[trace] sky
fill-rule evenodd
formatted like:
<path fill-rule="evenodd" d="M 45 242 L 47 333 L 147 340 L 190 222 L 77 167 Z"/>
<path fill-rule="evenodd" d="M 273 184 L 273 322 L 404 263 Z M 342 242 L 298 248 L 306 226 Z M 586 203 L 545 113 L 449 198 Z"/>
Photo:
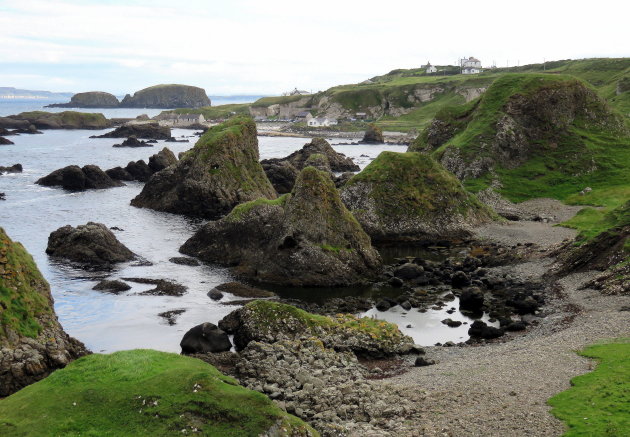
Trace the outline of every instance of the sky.
<path fill-rule="evenodd" d="M 460 57 L 476 56 L 485 67 L 537 63 L 547 60 L 630 56 L 630 2 L 619 0 L 584 1 L 580 0 L 476 1 L 338 0 L 296 1 L 282 0 L 183 1 L 140 0 L 0 0 L 0 85 L 28 89 L 78 92 L 98 90 L 123 95 L 159 83 L 180 83 L 203 87 L 209 95 L 261 94 L 274 95 L 297 88 L 315 92 L 338 84 L 356 83 L 398 68 L 416 68 L 428 61 L 435 65 L 455 64 Z"/>

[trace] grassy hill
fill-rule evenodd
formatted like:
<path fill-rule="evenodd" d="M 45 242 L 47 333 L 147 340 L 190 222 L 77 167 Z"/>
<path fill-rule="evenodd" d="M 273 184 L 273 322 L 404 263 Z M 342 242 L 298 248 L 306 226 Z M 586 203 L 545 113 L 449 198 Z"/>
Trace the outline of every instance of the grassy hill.
<path fill-rule="evenodd" d="M 0 435 L 7 437 L 18 436 L 66 436 L 169 436 L 176 435 L 229 436 L 258 436 L 272 429 L 269 435 L 286 436 L 318 436 L 317 432 L 300 420 L 282 411 L 265 395 L 240 387 L 233 378 L 225 376 L 210 365 L 200 360 L 169 353 L 147 350 L 134 350 L 114 353 L 109 355 L 95 354 L 84 357 L 44 379 L 0 401 Z"/>

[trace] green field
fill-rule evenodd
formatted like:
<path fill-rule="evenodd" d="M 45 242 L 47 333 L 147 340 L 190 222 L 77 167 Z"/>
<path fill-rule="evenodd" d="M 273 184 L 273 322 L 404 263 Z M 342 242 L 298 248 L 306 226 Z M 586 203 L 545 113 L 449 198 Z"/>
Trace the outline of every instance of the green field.
<path fill-rule="evenodd" d="M 597 368 L 592 372 L 577 377 L 571 380 L 572 387 L 568 390 L 558 394 L 549 400 L 549 404 L 553 407 L 552 413 L 566 424 L 568 429 L 564 437 L 620 437 L 629 435 L 630 429 L 630 339 L 626 338 L 609 343 L 593 345 L 580 352 L 582 356 L 598 360 Z"/>

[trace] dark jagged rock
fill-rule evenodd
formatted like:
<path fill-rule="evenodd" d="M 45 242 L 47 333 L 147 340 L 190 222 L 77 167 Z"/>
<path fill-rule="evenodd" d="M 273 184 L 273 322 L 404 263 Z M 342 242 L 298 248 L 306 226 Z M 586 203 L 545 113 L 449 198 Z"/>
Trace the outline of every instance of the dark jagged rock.
<path fill-rule="evenodd" d="M 190 329 L 184 336 L 180 343 L 183 354 L 208 353 L 216 353 L 229 351 L 232 346 L 227 333 L 220 329 L 216 325 L 206 322 Z"/>
<path fill-rule="evenodd" d="M 223 298 L 224 296 L 224 294 L 220 291 L 215 288 L 214 288 L 207 293 L 207 296 L 211 298 L 213 300 L 217 301 Z"/>
<path fill-rule="evenodd" d="M 36 181 L 37 184 L 47 186 L 60 186 L 65 189 L 71 191 L 82 191 L 88 189 L 103 189 L 123 186 L 124 184 L 111 178 L 108 174 L 102 171 L 98 166 L 92 165 L 87 165 L 82 168 L 74 165 L 56 170 L 48 175 Z"/>
<path fill-rule="evenodd" d="M 126 95 L 120 104 L 120 107 L 137 108 L 197 108 L 212 105 L 204 89 L 192 86 L 172 84 L 152 86 L 136 92 L 133 96 Z"/>
<path fill-rule="evenodd" d="M 174 309 L 176 310 L 171 310 L 159 313 L 158 312 L 158 317 L 161 317 L 165 319 L 168 324 L 168 325 L 173 326 L 176 324 L 177 320 L 178 317 L 185 312 L 186 312 L 186 309 Z"/>
<path fill-rule="evenodd" d="M 151 156 L 149 159 L 148 167 L 154 172 L 157 172 L 166 168 L 173 164 L 177 163 L 177 159 L 172 151 L 165 146 L 161 151 L 156 154 Z"/>
<path fill-rule="evenodd" d="M 114 167 L 114 168 L 106 170 L 105 172 L 110 178 L 114 180 L 127 181 L 134 181 L 135 179 L 127 170 L 122 168 L 123 167 Z"/>
<path fill-rule="evenodd" d="M 383 152 L 361 172 L 350 179 L 341 189 L 341 198 L 374 241 L 381 242 L 416 241 L 433 241 L 443 239 L 465 238 L 470 236 L 475 226 L 492 220 L 492 212 L 465 189 L 459 181 L 439 164 L 428 156 L 416 153 Z"/>
<path fill-rule="evenodd" d="M 84 92 L 75 94 L 69 103 L 58 103 L 47 105 L 46 107 L 77 108 L 113 108 L 118 107 L 120 102 L 118 100 L 115 96 L 109 93 L 97 91 L 92 91 L 90 92 Z"/>
<path fill-rule="evenodd" d="M 7 167 L 0 166 L 0 175 L 6 173 L 20 173 L 24 170 L 23 169 L 22 165 L 18 163 L 11 166 Z"/>
<path fill-rule="evenodd" d="M 133 147 L 131 148 L 140 147 L 153 147 L 153 145 L 148 143 L 144 141 L 138 140 L 136 136 L 131 136 L 128 138 L 120 144 L 114 144 L 113 147 L 121 148 L 124 147 Z"/>
<path fill-rule="evenodd" d="M 137 138 L 161 140 L 166 140 L 171 138 L 171 129 L 167 126 L 161 126 L 157 123 L 142 123 L 140 124 L 128 124 L 118 127 L 112 131 L 105 134 L 92 137 L 95 138 L 128 138 L 133 136 Z"/>
<path fill-rule="evenodd" d="M 476 287 L 472 287 L 465 290 L 461 293 L 459 303 L 460 309 L 469 310 L 469 311 L 478 312 L 482 311 L 482 309 L 484 302 L 484 294 L 481 289 Z"/>
<path fill-rule="evenodd" d="M 240 203 L 263 197 L 273 199 L 276 195 L 259 162 L 258 144 L 255 123 L 249 117 L 235 117 L 224 123 L 208 130 L 199 140 L 193 148 L 184 154 L 178 162 L 155 174 L 137 197 L 132 200 L 131 205 L 161 211 L 215 219 L 227 214 L 232 208 Z"/>
<path fill-rule="evenodd" d="M 267 160 L 260 161 L 264 171 L 277 193 L 282 194 L 290 193 L 292 189 L 299 172 L 289 161 L 267 159 Z"/>
<path fill-rule="evenodd" d="M 382 129 L 371 122 L 368 126 L 363 138 L 360 143 L 369 144 L 380 144 L 384 143 L 384 139 Z"/>
<path fill-rule="evenodd" d="M 260 199 L 240 205 L 223 219 L 209 223 L 201 229 L 180 248 L 181 252 L 208 261 L 236 267 L 237 272 L 256 281 L 295 286 L 345 286 L 364 282 L 377 274 L 381 267 L 380 257 L 371 245 L 370 239 L 342 203 L 329 175 L 308 166 L 299 175 L 292 193 L 275 200 Z"/>
<path fill-rule="evenodd" d="M 169 261 L 175 264 L 181 265 L 194 266 L 198 266 L 200 265 L 199 261 L 193 258 L 185 257 L 173 257 L 169 259 Z"/>
<path fill-rule="evenodd" d="M 213 289 L 220 292 L 224 292 L 232 294 L 237 297 L 250 298 L 262 298 L 271 297 L 275 296 L 275 293 L 246 285 L 238 282 L 231 282 L 227 283 L 221 284 Z"/>
<path fill-rule="evenodd" d="M 20 129 L 31 130 L 30 126 L 33 125 L 37 129 L 104 129 L 112 126 L 112 122 L 99 113 L 86 113 L 71 111 L 67 111 L 55 113 L 40 111 L 30 111 L 7 117 L 0 118 L 0 127 L 15 129 Z"/>
<path fill-rule="evenodd" d="M 124 282 L 117 280 L 103 280 L 96 284 L 93 288 L 93 290 L 106 291 L 111 293 L 118 294 L 122 292 L 130 290 L 132 288 Z"/>
<path fill-rule="evenodd" d="M 135 180 L 142 182 L 147 182 L 153 174 L 153 172 L 144 160 L 139 160 L 134 162 L 132 161 L 128 163 L 125 169 Z"/>
<path fill-rule="evenodd" d="M 81 264 L 107 267 L 111 264 L 133 260 L 135 256 L 128 248 L 118 241 L 114 234 L 104 225 L 99 223 L 89 222 L 85 225 L 80 225 L 75 228 L 69 225 L 60 228 L 50 234 L 46 253 L 53 257 L 66 259 Z"/>
<path fill-rule="evenodd" d="M 0 136 L 0 145 L 10 145 L 14 144 L 13 142 L 5 138 Z"/>
<path fill-rule="evenodd" d="M 73 360 L 89 353 L 82 343 L 66 334 L 59 323 L 54 311 L 53 302 L 49 286 L 37 268 L 32 258 L 20 243 L 14 242 L 8 237 L 4 230 L 0 227 L 0 288 L 2 296 L 0 324 L 0 397 L 8 396 L 26 386 L 46 377 L 55 370 L 64 367 Z"/>
<path fill-rule="evenodd" d="M 162 279 L 142 278 L 127 277 L 122 279 L 131 282 L 146 284 L 155 285 L 155 288 L 140 293 L 141 295 L 164 296 L 181 296 L 185 294 L 188 288 L 174 281 Z"/>
<path fill-rule="evenodd" d="M 491 326 L 489 326 L 484 322 L 477 320 L 471 324 L 468 333 L 471 337 L 475 338 L 492 339 L 500 337 L 504 335 L 503 329 L 498 328 Z"/>

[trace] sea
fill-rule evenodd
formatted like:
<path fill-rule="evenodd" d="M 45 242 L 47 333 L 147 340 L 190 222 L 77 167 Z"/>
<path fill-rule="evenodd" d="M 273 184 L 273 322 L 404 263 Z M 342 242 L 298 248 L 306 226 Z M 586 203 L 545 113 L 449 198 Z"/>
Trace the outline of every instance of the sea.
<path fill-rule="evenodd" d="M 129 202 L 141 191 L 143 184 L 129 181 L 124 187 L 75 193 L 37 185 L 35 181 L 56 169 L 69 165 L 95 164 L 104 169 L 125 165 L 131 160 L 147 159 L 167 145 L 175 154 L 191 149 L 197 138 L 192 130 L 174 129 L 173 136 L 188 141 L 165 144 L 161 140 L 151 148 L 113 148 L 120 139 L 93 139 L 89 137 L 110 131 L 106 130 L 46 130 L 43 134 L 10 136 L 15 145 L 0 146 L 0 166 L 23 164 L 24 173 L 0 175 L 0 191 L 6 194 L 6 200 L 0 202 L 0 224 L 13 240 L 21 242 L 33 256 L 40 270 L 50 284 L 59 320 L 68 333 L 82 341 L 94 352 L 109 352 L 143 347 L 178 353 L 180 340 L 191 327 L 204 322 L 215 323 L 237 307 L 224 303 L 239 299 L 227 295 L 221 302 L 212 301 L 206 294 L 215 286 L 234 279 L 228 269 L 215 265 L 186 266 L 172 263 L 169 258 L 180 256 L 178 249 L 205 221 L 173 214 L 132 207 Z M 117 238 L 134 252 L 149 261 L 151 265 L 120 264 L 113 272 L 101 273 L 78 269 L 48 257 L 45 252 L 49 234 L 61 226 L 86 224 L 90 220 L 121 229 L 115 231 Z M 459 312 L 445 314 L 449 307 L 458 307 L 456 300 L 442 310 L 415 311 L 405 312 L 399 306 L 385 312 L 370 310 L 365 315 L 397 323 L 404 333 L 412 336 L 418 344 L 425 345 L 448 341 L 461 342 L 467 339 L 467 325 L 457 328 L 448 328 L 440 322 L 444 318 L 472 322 Z M 186 286 L 189 290 L 181 297 L 140 295 L 153 286 L 128 282 L 133 289 L 118 295 L 93 290 L 94 285 L 103 278 L 114 279 L 126 277 L 168 279 Z M 334 149 L 351 157 L 362 169 L 383 151 L 405 152 L 405 145 L 343 145 L 341 140 L 329 139 Z M 285 157 L 309 142 L 310 138 L 262 137 L 258 138 L 261 159 Z M 54 108 L 44 108 L 42 102 L 0 102 L 0 116 L 35 110 L 58 110 Z M 160 110 L 136 109 L 105 109 L 91 112 L 101 112 L 108 117 L 134 117 L 141 114 L 156 115 Z M 357 289 L 304 290 L 299 297 L 316 300 L 318 296 L 357 294 Z M 158 314 L 174 310 L 183 310 L 173 325 Z"/>

